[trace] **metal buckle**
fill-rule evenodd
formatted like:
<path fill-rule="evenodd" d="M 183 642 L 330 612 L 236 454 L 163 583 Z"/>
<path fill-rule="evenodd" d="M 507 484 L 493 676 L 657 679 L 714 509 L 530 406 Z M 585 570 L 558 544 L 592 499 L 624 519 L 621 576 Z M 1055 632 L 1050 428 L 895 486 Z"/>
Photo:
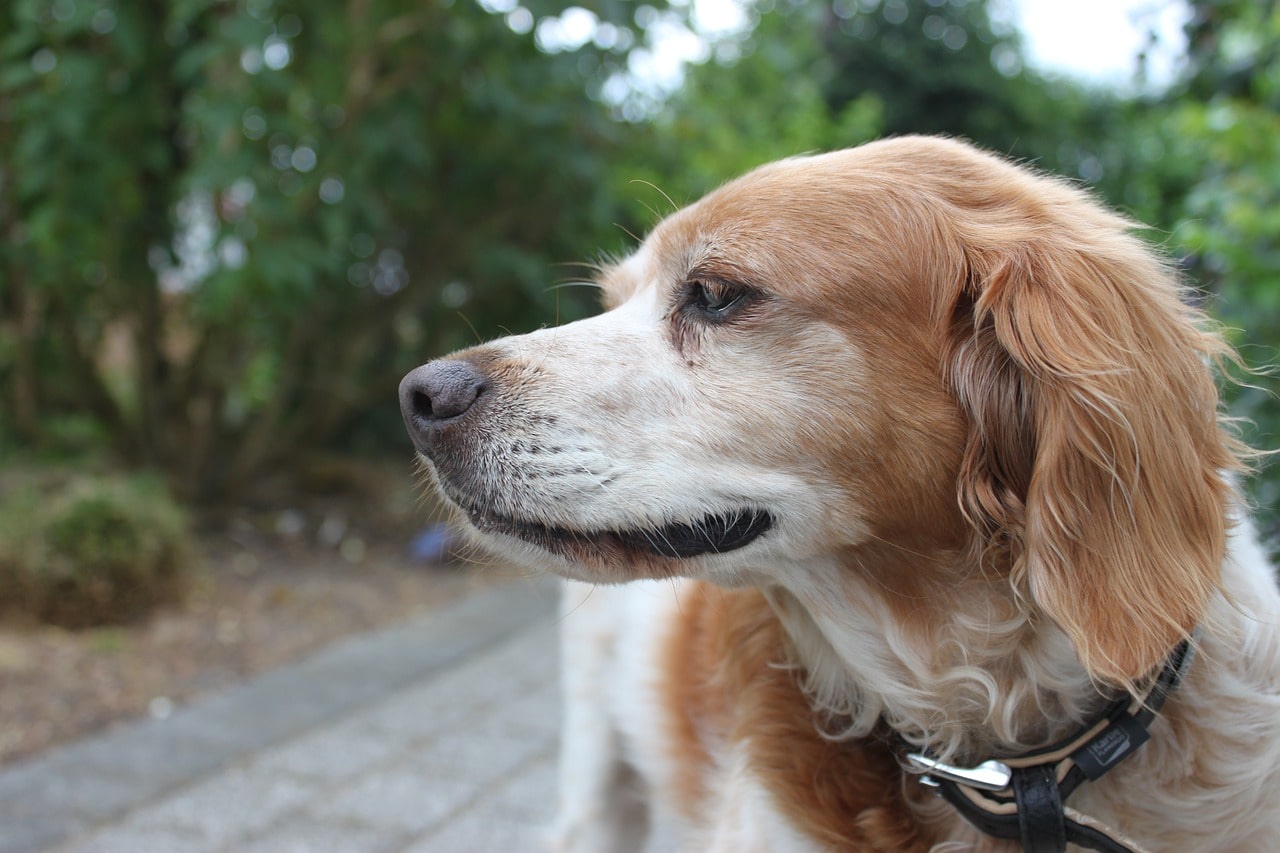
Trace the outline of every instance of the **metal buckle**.
<path fill-rule="evenodd" d="M 908 764 L 905 769 L 912 773 L 923 774 L 921 780 L 926 785 L 937 786 L 930 777 L 936 777 L 984 791 L 997 792 L 1008 788 L 1011 783 L 1013 774 L 1011 769 L 1003 763 L 996 760 L 987 760 L 973 768 L 962 768 L 946 764 L 919 753 L 908 753 L 906 757 Z"/>

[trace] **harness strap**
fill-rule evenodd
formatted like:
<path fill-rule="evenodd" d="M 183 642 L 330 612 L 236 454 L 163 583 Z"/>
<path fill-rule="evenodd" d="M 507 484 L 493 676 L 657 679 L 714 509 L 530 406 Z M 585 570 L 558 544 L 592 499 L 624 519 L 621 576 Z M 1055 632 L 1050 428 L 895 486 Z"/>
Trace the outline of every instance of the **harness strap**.
<path fill-rule="evenodd" d="M 1060 853 L 1066 849 L 1066 822 L 1058 784 L 1051 767 L 1040 765 L 1013 771 L 1013 782 L 1021 840 L 1025 853 Z"/>
<path fill-rule="evenodd" d="M 973 826 L 989 836 L 996 838 L 1021 841 L 1025 852 L 1064 851 L 1068 843 L 1103 853 L 1146 853 L 1139 845 L 1111 828 L 1067 806 L 1062 806 L 1061 835 L 1054 830 L 1054 836 L 1048 840 L 1034 836 L 1028 839 L 1026 831 L 1037 832 L 1035 826 L 1025 826 L 1020 813 L 1021 807 L 1014 802 L 994 800 L 977 791 L 946 781 L 940 781 L 937 788 L 939 795 L 945 799 Z M 1057 844 L 1061 846 L 1043 846 L 1047 844 Z"/>

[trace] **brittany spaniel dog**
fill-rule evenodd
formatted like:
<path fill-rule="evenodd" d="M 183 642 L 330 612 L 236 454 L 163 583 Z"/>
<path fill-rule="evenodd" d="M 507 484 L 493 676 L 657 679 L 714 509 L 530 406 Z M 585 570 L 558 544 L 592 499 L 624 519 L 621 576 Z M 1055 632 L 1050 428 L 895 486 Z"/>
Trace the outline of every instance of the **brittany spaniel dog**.
<path fill-rule="evenodd" d="M 1222 414 L 1213 368 L 1235 355 L 1182 290 L 1171 267 L 1082 189 L 947 139 L 907 137 L 765 165 L 661 221 L 635 253 L 602 272 L 605 314 L 477 346 L 413 370 L 400 386 L 402 410 L 425 469 L 478 543 L 516 564 L 567 577 L 562 623 L 565 709 L 556 846 L 567 851 L 1031 850 L 1274 851 L 1280 848 L 1280 593 L 1234 484 L 1250 458 Z"/>

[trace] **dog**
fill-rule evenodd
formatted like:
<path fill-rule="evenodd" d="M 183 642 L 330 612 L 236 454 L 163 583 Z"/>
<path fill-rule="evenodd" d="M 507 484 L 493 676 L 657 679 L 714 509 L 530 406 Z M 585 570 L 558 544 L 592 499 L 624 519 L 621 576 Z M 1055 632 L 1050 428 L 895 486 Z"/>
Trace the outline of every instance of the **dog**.
<path fill-rule="evenodd" d="M 1272 851 L 1280 848 L 1280 593 L 1235 484 L 1251 458 L 1222 412 L 1214 375 L 1234 353 L 1180 286 L 1175 269 L 1083 189 L 951 139 L 907 137 L 765 165 L 662 220 L 632 255 L 602 270 L 604 314 L 480 345 L 414 369 L 399 387 L 404 419 L 429 476 L 481 546 L 519 565 L 566 577 L 561 639 L 566 703 L 554 844 L 565 851 L 1035 850 Z"/>

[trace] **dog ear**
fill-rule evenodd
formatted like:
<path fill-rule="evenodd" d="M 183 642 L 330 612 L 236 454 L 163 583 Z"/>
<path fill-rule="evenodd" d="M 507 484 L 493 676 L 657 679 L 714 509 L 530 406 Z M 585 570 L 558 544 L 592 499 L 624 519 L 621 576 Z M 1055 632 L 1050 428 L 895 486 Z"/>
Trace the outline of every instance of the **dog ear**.
<path fill-rule="evenodd" d="M 1234 441 L 1220 426 L 1217 391 L 1209 363 L 1231 352 L 1206 326 L 1199 311 L 1181 302 L 1175 278 L 1147 248 L 1110 218 L 1087 240 L 1045 238 L 969 253 L 966 279 L 952 306 L 948 337 L 951 380 L 971 424 L 960 480 L 961 504 L 989 551 L 1006 554 L 1013 584 L 1069 635 L 1085 668 L 1097 679 L 1128 686 L 1158 664 L 1203 617 L 1210 597 L 1219 586 L 1232 490 L 1227 473 L 1240 467 Z"/>

